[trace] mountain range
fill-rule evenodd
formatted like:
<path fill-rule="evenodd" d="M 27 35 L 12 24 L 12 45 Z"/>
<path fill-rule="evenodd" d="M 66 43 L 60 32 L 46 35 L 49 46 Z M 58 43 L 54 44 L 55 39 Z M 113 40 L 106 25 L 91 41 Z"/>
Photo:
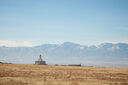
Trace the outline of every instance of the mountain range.
<path fill-rule="evenodd" d="M 87 66 L 100 66 L 123 67 L 128 67 L 128 44 L 126 43 L 115 43 L 117 44 L 109 43 L 103 43 L 97 46 L 93 45 L 91 46 L 87 46 L 74 43 L 70 42 L 65 42 L 62 44 L 44 44 L 39 46 L 27 47 L 8 47 L 4 46 L 0 47 L 0 62 L 18 63 L 19 64 L 34 64 L 34 63 L 38 58 L 38 57 L 41 53 L 43 58 L 47 63 L 48 64 L 81 64 Z"/>

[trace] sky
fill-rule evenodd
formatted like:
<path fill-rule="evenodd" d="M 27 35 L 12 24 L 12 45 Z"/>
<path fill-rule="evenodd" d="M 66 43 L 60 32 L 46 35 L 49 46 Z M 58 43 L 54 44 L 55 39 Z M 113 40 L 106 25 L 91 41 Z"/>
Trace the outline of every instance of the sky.
<path fill-rule="evenodd" d="M 59 44 L 65 42 L 71 42 L 78 43 L 84 45 L 95 45 L 104 42 L 111 42 L 116 43 L 121 42 L 128 43 L 128 0 L 0 0 L 0 46 L 31 46 L 43 44 L 48 43 L 54 43 Z"/>

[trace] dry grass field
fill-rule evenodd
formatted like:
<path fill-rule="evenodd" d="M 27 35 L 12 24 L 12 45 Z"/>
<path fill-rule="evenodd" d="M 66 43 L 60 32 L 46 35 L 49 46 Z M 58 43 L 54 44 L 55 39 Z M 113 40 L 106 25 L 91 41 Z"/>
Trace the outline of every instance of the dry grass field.
<path fill-rule="evenodd" d="M 83 67 L 65 66 L 61 66 L 39 65 L 32 65 L 14 64 L 0 64 L 0 85 L 128 85 L 128 68 L 119 68 L 101 67 Z"/>

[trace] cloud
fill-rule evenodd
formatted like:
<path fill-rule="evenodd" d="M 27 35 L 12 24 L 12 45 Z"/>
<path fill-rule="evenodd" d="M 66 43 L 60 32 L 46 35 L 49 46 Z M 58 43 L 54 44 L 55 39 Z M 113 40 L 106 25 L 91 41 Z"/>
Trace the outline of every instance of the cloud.
<path fill-rule="evenodd" d="M 15 47 L 29 47 L 33 46 L 33 43 L 32 42 L 24 41 L 19 42 L 15 41 L 7 40 L 0 40 L 0 46 Z"/>

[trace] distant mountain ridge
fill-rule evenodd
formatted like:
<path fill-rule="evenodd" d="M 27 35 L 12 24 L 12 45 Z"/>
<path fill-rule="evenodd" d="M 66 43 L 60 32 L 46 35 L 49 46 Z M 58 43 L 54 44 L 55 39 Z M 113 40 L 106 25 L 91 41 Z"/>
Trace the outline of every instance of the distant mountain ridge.
<path fill-rule="evenodd" d="M 39 54 L 43 54 L 43 59 L 47 61 L 48 64 L 65 64 L 80 63 L 84 65 L 88 65 L 103 66 L 113 66 L 128 67 L 128 44 L 126 43 L 119 43 L 115 44 L 111 43 L 103 43 L 97 46 L 93 45 L 94 46 L 87 46 L 74 43 L 70 42 L 66 42 L 60 45 L 58 44 L 44 44 L 39 46 L 27 47 L 6 47 L 4 46 L 0 47 L 0 61 L 4 61 L 14 63 L 20 63 L 33 64 L 36 59 L 37 61 Z"/>

